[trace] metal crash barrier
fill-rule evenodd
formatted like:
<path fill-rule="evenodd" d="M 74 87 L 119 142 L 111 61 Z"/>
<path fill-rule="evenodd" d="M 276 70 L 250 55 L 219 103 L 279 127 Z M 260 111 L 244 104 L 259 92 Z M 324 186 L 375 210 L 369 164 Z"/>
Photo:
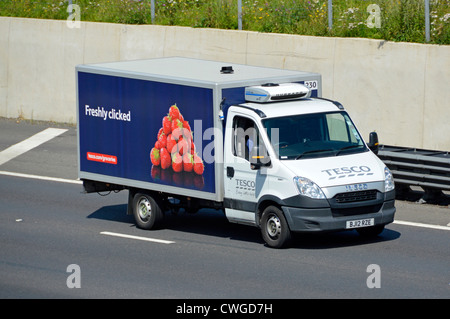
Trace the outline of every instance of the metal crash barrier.
<path fill-rule="evenodd" d="M 425 191 L 425 195 L 422 201 L 432 201 L 444 197 L 443 191 L 450 191 L 450 155 L 448 151 L 438 151 L 422 149 L 401 147 L 385 145 L 380 145 L 378 156 L 388 167 L 392 172 L 398 193 L 405 192 L 411 186 L 419 186 Z"/>

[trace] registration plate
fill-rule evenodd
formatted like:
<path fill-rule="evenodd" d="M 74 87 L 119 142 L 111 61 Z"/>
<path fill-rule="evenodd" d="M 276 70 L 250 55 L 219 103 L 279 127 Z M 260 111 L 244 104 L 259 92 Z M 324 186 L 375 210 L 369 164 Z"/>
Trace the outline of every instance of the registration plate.
<path fill-rule="evenodd" d="M 374 218 L 369 218 L 371 219 L 362 219 L 356 220 L 346 221 L 346 229 L 348 229 L 364 227 L 374 226 Z"/>
<path fill-rule="evenodd" d="M 361 184 L 357 184 L 345 185 L 345 189 L 347 192 L 356 191 L 367 190 L 368 188 L 368 184 L 366 183 L 359 183 Z"/>

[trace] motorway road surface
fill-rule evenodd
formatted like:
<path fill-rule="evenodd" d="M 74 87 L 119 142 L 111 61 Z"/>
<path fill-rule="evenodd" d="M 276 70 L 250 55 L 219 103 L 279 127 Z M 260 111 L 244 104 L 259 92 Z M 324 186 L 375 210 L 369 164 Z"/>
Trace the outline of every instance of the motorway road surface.
<path fill-rule="evenodd" d="M 355 231 L 316 236 L 308 235 L 298 236 L 290 248 L 281 250 L 271 249 L 265 246 L 257 228 L 228 223 L 222 213 L 208 210 L 192 215 L 182 213 L 168 214 L 163 229 L 146 231 L 135 228 L 132 216 L 126 215 L 127 192 L 114 193 L 107 196 L 82 193 L 82 186 L 77 180 L 77 161 L 76 128 L 52 123 L 31 123 L 0 119 L 0 255 L 0 298 L 252 298 L 450 298 L 450 211 L 449 206 L 421 205 L 411 202 L 397 201 L 396 223 L 388 225 L 378 238 L 369 240 L 359 237 Z M 49 127 L 60 129 L 52 131 L 46 137 L 43 131 Z M 28 139 L 38 133 L 36 138 Z"/>

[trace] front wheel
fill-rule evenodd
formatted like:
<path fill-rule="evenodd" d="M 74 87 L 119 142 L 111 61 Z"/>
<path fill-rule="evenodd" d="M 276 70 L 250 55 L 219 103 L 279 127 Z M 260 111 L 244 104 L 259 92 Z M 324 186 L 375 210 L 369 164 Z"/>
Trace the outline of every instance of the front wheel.
<path fill-rule="evenodd" d="M 163 214 L 160 207 L 156 201 L 152 197 L 147 194 L 136 193 L 133 199 L 133 213 L 135 220 L 136 224 L 139 228 L 148 230 L 152 229 L 155 225 L 155 223 L 162 219 Z"/>
<path fill-rule="evenodd" d="M 265 241 L 270 247 L 277 248 L 281 248 L 287 245 L 291 238 L 291 233 L 286 220 L 282 212 L 278 207 L 274 206 L 268 206 L 263 212 L 261 219 L 261 228 L 262 236 Z"/>

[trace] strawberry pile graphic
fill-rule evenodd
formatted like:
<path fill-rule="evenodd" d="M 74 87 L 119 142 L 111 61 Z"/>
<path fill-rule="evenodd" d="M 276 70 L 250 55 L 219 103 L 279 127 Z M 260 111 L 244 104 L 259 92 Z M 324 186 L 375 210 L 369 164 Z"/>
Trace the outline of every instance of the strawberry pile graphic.
<path fill-rule="evenodd" d="M 189 183 L 188 178 L 174 175 L 183 172 L 201 176 L 204 171 L 204 165 L 202 159 L 197 155 L 193 139 L 193 135 L 189 123 L 184 118 L 176 104 L 169 107 L 169 112 L 162 120 L 162 127 L 159 129 L 156 142 L 150 152 L 150 158 L 153 165 L 152 170 L 152 177 L 158 178 L 164 175 L 167 176 L 167 172 L 173 170 L 172 179 L 174 181 L 184 179 L 186 184 Z"/>

